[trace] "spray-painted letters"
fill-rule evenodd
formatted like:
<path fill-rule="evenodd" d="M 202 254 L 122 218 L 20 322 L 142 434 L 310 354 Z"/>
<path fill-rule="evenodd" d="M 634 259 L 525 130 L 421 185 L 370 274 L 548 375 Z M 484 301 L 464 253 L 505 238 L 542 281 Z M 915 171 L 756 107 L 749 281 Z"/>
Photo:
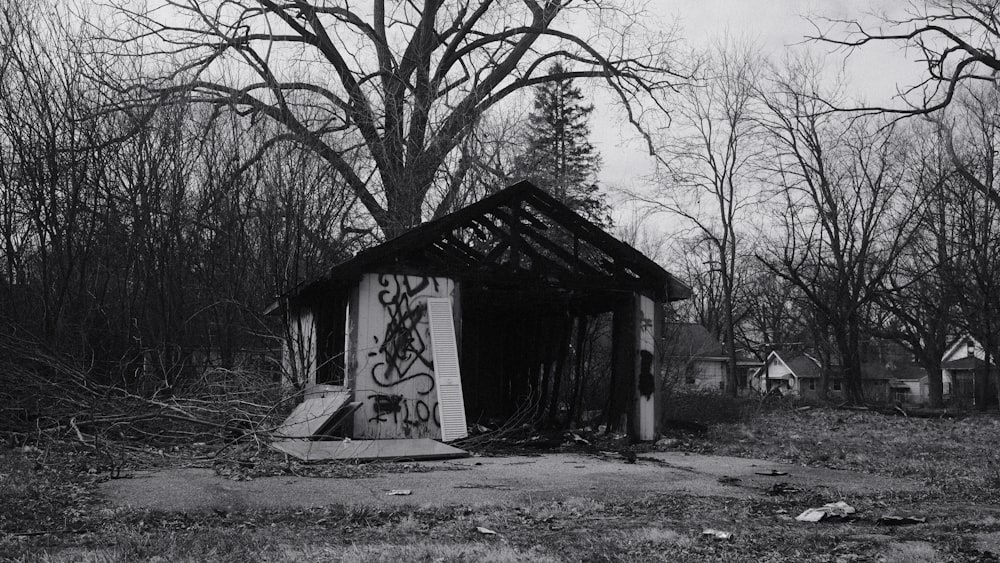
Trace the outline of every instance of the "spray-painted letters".
<path fill-rule="evenodd" d="M 369 345 L 362 353 L 363 360 L 359 366 L 359 396 L 364 397 L 364 406 L 357 416 L 362 417 L 370 437 L 436 437 L 439 433 L 434 372 L 427 304 L 427 297 L 450 296 L 453 287 L 450 280 L 427 277 L 383 274 L 368 274 L 362 284 L 359 298 L 362 313 L 367 315 L 363 333 L 358 335 L 358 341 Z"/>

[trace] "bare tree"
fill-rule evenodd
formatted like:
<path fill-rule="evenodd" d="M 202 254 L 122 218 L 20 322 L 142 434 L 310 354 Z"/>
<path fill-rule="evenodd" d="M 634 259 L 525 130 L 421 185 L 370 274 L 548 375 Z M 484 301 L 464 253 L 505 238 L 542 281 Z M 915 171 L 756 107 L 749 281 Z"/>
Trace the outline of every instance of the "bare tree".
<path fill-rule="evenodd" d="M 997 53 L 1000 46 L 1000 3 L 994 0 L 930 0 L 919 2 L 911 1 L 900 17 L 881 16 L 874 22 L 867 22 L 860 19 L 823 19 L 816 22 L 818 32 L 813 39 L 842 46 L 852 50 L 874 43 L 889 42 L 900 46 L 899 52 L 918 52 L 917 60 L 925 64 L 926 73 L 921 81 L 900 92 L 901 107 L 879 107 L 867 109 L 888 114 L 902 115 L 929 114 L 948 106 L 955 98 L 961 84 L 983 81 L 995 83 L 1000 66 L 1000 58 Z"/>
<path fill-rule="evenodd" d="M 268 118 L 282 125 L 280 133 L 267 141 L 271 145 L 290 140 L 310 149 L 332 165 L 386 235 L 392 237 L 421 222 L 428 192 L 445 174 L 443 167 L 482 116 L 524 89 L 549 81 L 571 78 L 602 79 L 622 104 L 630 121 L 638 126 L 643 102 L 665 110 L 658 98 L 659 91 L 671 88 L 685 73 L 672 63 L 673 47 L 670 34 L 652 30 L 646 14 L 614 0 L 440 1 L 393 3 L 377 0 L 367 10 L 343 0 L 273 2 L 269 0 L 195 2 L 164 0 L 141 10 L 124 0 L 116 2 L 118 16 L 129 30 L 117 39 L 124 44 L 144 46 L 144 55 L 178 62 L 161 81 L 137 85 L 154 102 L 176 96 L 221 107 L 233 107 L 252 118 Z M 557 75 L 545 74 L 549 62 L 557 58 L 573 61 L 573 69 Z M 446 192 L 440 202 L 450 202 L 454 196 Z"/>
<path fill-rule="evenodd" d="M 711 247 L 707 264 L 710 276 L 718 278 L 721 317 L 719 326 L 729 359 L 727 389 L 732 395 L 737 395 L 736 351 L 737 263 L 742 251 L 744 233 L 739 231 L 739 226 L 748 222 L 746 214 L 757 202 L 760 190 L 755 188 L 758 160 L 764 153 L 755 109 L 759 63 L 752 45 L 733 42 L 719 45 L 706 54 L 703 66 L 706 75 L 705 79 L 676 96 L 671 133 L 657 149 L 657 158 L 661 166 L 661 186 L 654 195 L 640 197 L 650 208 L 681 217 L 691 225 L 699 241 Z"/>
<path fill-rule="evenodd" d="M 1000 134 L 997 129 L 997 107 L 1000 91 L 995 83 L 964 86 L 956 100 L 942 115 L 936 116 L 935 122 L 941 132 L 943 148 L 954 171 L 946 196 L 949 202 L 947 218 L 952 224 L 950 244 L 951 288 L 960 312 L 960 326 L 979 341 L 986 351 L 986 366 L 1000 354 L 1000 343 L 995 335 L 997 317 L 1000 313 L 1000 253 L 997 245 L 1000 235 L 997 212 L 1000 207 L 997 182 L 999 168 Z M 988 368 L 976 371 L 975 392 L 977 407 L 984 408 L 993 400 L 988 397 L 989 379 Z"/>
<path fill-rule="evenodd" d="M 830 329 L 840 357 L 849 401 L 863 402 L 860 347 L 869 310 L 882 289 L 882 282 L 894 267 L 911 234 L 913 212 L 919 205 L 903 180 L 903 172 L 907 167 L 906 150 L 890 128 L 825 112 L 815 93 L 822 91 L 808 65 L 790 68 L 787 78 L 776 81 L 778 94 L 765 98 L 770 112 L 766 125 L 775 142 L 775 181 L 788 206 L 782 219 L 784 239 L 759 257 L 772 272 L 794 284 Z"/>
<path fill-rule="evenodd" d="M 925 204 L 918 211 L 914 219 L 917 226 L 909 245 L 903 250 L 895 267 L 884 279 L 885 290 L 876 301 L 884 316 L 874 327 L 873 334 L 899 342 L 911 351 L 928 375 L 928 399 L 931 407 L 940 407 L 943 403 L 943 387 L 941 363 L 955 326 L 955 309 L 959 302 L 955 289 L 955 273 L 952 255 L 955 240 L 951 184 L 956 181 L 955 173 L 930 124 L 918 124 L 909 130 L 911 149 L 917 154 L 909 171 L 910 181 L 921 194 L 920 198 Z"/>

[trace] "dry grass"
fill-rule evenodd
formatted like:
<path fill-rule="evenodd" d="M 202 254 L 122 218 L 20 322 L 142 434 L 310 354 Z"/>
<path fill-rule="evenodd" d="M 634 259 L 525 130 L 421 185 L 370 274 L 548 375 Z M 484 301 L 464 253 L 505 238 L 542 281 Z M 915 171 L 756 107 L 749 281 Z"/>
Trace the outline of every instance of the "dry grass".
<path fill-rule="evenodd" d="M 953 419 L 928 419 L 886 415 L 875 412 L 814 408 L 804 411 L 785 409 L 764 413 L 746 422 L 719 425 L 711 429 L 705 440 L 714 453 L 857 471 L 888 476 L 918 479 L 927 484 L 930 492 L 940 493 L 949 497 L 983 501 L 985 493 L 989 498 L 1000 498 L 1000 453 L 983 445 L 1000 443 L 1000 420 L 994 415 L 974 415 Z"/>
<path fill-rule="evenodd" d="M 674 494 L 596 501 L 586 496 L 516 505 L 509 504 L 381 509 L 363 506 L 337 506 L 289 511 L 248 511 L 236 513 L 163 513 L 106 507 L 90 494 L 93 479 L 80 459 L 50 457 L 40 470 L 32 457 L 17 453 L 0 454 L 0 523 L 0 560 L 25 561 L 148 562 L 241 561 L 425 561 L 429 562 L 516 561 L 665 561 L 676 562 L 814 561 L 834 563 L 854 561 L 995 561 L 1000 551 L 1000 511 L 995 504 L 998 479 L 991 446 L 1000 440 L 1000 426 L 993 417 L 979 415 L 958 420 L 909 419 L 856 411 L 783 409 L 740 421 L 717 424 L 693 446 L 716 453 L 757 457 L 918 479 L 928 484 L 925 492 L 845 497 L 859 512 L 855 521 L 801 524 L 793 516 L 808 507 L 835 500 L 821 487 L 787 495 L 708 498 Z M 880 514 L 926 516 L 927 524 L 886 528 L 875 525 Z M 46 529 L 66 521 L 87 532 L 16 537 L 8 532 Z M 733 540 L 721 541 L 701 536 L 706 527 L 734 532 Z M 21 517 L 25 504 L 38 508 L 31 517 Z M 495 536 L 476 532 L 477 525 L 496 531 Z"/>

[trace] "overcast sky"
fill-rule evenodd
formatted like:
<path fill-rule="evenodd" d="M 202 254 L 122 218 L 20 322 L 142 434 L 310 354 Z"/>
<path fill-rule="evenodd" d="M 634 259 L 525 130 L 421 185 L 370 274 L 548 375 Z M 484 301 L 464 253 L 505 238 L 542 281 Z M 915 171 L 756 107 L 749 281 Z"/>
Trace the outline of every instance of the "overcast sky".
<path fill-rule="evenodd" d="M 762 55 L 780 60 L 788 50 L 818 49 L 834 61 L 842 59 L 843 53 L 834 51 L 830 46 L 806 42 L 805 36 L 815 34 L 815 29 L 806 18 L 820 16 L 843 19 L 852 18 L 871 19 L 870 14 L 889 10 L 899 15 L 905 4 L 899 0 L 652 0 L 649 5 L 667 21 L 678 20 L 684 41 L 691 46 L 705 46 L 725 34 L 745 37 L 758 43 L 763 49 Z M 634 131 L 620 125 L 623 119 L 598 101 L 592 120 L 592 141 L 601 153 L 603 159 L 602 182 L 609 188 L 640 189 L 652 171 L 652 163 L 641 143 L 634 140 Z M 852 97 L 864 98 L 871 103 L 889 103 L 897 88 L 913 83 L 919 67 L 908 61 L 914 57 L 888 44 L 875 44 L 853 53 L 846 61 L 847 90 Z"/>

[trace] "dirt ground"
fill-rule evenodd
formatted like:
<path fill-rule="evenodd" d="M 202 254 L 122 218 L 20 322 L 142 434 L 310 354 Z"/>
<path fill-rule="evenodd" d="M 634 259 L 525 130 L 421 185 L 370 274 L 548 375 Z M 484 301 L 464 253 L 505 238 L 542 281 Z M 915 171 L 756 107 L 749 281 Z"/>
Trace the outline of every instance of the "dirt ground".
<path fill-rule="evenodd" d="M 819 491 L 832 498 L 920 490 L 920 484 L 911 480 L 882 477 L 861 473 L 770 462 L 764 460 L 670 452 L 644 453 L 635 463 L 627 463 L 621 457 L 563 453 L 538 456 L 480 457 L 414 464 L 433 471 L 385 474 L 359 479 L 329 479 L 287 476 L 265 477 L 247 481 L 231 481 L 209 469 L 175 468 L 132 474 L 132 478 L 107 481 L 98 490 L 114 504 L 152 510 L 177 511 L 312 508 L 330 505 L 362 505 L 380 508 L 403 505 L 439 508 L 458 505 L 515 504 L 582 498 L 604 501 L 650 494 L 675 493 L 697 496 L 741 498 L 766 495 L 778 483 Z M 409 490 L 410 495 L 388 495 L 392 490 Z"/>
<path fill-rule="evenodd" d="M 496 449 L 479 450 L 482 456 L 450 461 L 303 465 L 249 445 L 220 460 L 208 446 L 154 451 L 138 456 L 119 474 L 101 464 L 107 458 L 79 447 L 65 451 L 36 448 L 0 451 L 0 561 L 91 562 L 296 562 L 300 561 L 547 562 L 851 562 L 907 563 L 1000 561 L 1000 456 L 987 446 L 1000 442 L 1000 415 L 981 414 L 923 419 L 843 409 L 798 407 L 759 412 L 741 421 L 716 423 L 701 435 L 678 435 L 653 448 L 616 451 L 612 448 L 561 446 L 539 456 L 524 448 L 500 457 Z M 847 518 L 810 523 L 795 520 L 804 510 L 843 500 L 857 510 Z M 634 464 L 623 457 L 631 452 L 639 456 Z M 705 530 L 726 532 L 723 539 Z"/>

